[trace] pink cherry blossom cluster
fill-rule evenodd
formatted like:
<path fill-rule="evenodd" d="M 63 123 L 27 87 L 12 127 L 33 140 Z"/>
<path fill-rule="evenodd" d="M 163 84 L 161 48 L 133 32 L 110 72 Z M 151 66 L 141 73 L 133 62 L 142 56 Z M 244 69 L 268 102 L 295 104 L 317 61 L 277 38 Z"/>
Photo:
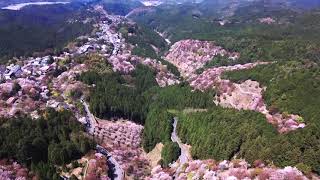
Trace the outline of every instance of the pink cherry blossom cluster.
<path fill-rule="evenodd" d="M 130 54 L 128 53 L 129 54 L 124 54 L 113 56 L 112 55 L 109 59 L 108 57 L 108 61 L 113 67 L 113 71 L 122 72 L 120 73 L 128 74 L 134 70 L 135 68 L 134 64 L 135 64 L 137 59 Z"/>
<path fill-rule="evenodd" d="M 106 180 L 110 180 L 110 178 L 108 176 L 108 167 L 107 160 L 105 156 L 99 153 L 97 153 L 92 157 L 91 157 L 88 163 L 87 176 L 86 174 L 85 180 L 99 180 L 97 179 Z"/>
<path fill-rule="evenodd" d="M 240 57 L 240 53 L 230 53 L 221 47 L 214 44 L 214 42 L 194 40 L 188 39 L 189 40 L 184 40 L 177 42 L 170 48 L 169 52 L 165 58 L 168 61 L 175 65 L 179 70 L 184 77 L 190 77 L 197 69 L 201 68 L 209 61 L 213 58 L 218 55 L 223 56 L 227 56 L 231 59 L 235 60 Z"/>
<path fill-rule="evenodd" d="M 181 83 L 180 82 L 180 80 L 172 73 L 168 70 L 167 66 L 162 64 L 160 61 L 148 58 L 147 58 L 143 60 L 142 61 L 141 63 L 153 69 L 157 72 L 156 76 L 156 80 L 158 84 L 160 87 L 164 87 L 173 85 Z"/>
<path fill-rule="evenodd" d="M 144 150 L 140 147 L 142 131 L 143 131 L 143 126 L 134 123 L 126 120 L 111 121 L 107 121 L 101 120 L 98 125 L 94 130 L 94 135 L 98 142 L 100 141 L 103 146 L 107 148 L 112 155 L 126 173 L 135 177 L 140 178 L 144 177 L 148 174 L 150 167 L 149 162 L 144 155 Z"/>
<path fill-rule="evenodd" d="M 11 160 L 7 160 L 3 159 L 4 160 L 0 160 L 0 179 L 3 180 L 24 180 L 31 179 L 33 175 L 30 174 L 27 168 L 24 167 L 16 162 L 15 162 Z"/>
<path fill-rule="evenodd" d="M 212 160 L 195 160 L 184 164 L 174 163 L 171 167 L 163 169 L 161 166 L 157 166 L 151 171 L 151 175 L 146 179 L 151 180 L 157 180 L 155 179 L 167 180 L 178 179 L 176 180 L 193 179 L 215 180 L 222 179 L 234 180 L 243 179 L 274 179 L 278 180 L 295 179 L 307 180 L 308 178 L 303 175 L 297 168 L 291 167 L 286 167 L 282 169 L 273 167 L 265 166 L 263 163 L 258 166 L 253 167 L 245 161 L 236 159 L 238 160 L 215 162 L 217 161 Z"/>
<path fill-rule="evenodd" d="M 13 81 L 6 82 L 2 84 L 0 84 L 0 116 L 3 117 L 10 117 L 15 116 L 18 112 L 25 113 L 31 113 L 31 112 L 36 110 L 43 106 L 41 95 L 39 99 L 38 96 L 42 91 L 42 90 L 34 80 L 30 80 L 22 78 L 20 78 Z M 13 92 L 13 88 L 15 83 L 18 84 L 22 88 L 17 92 Z"/>
<path fill-rule="evenodd" d="M 276 23 L 276 19 L 275 21 L 274 19 L 270 17 L 266 17 L 264 18 L 260 18 L 259 21 L 260 23 L 267 24 L 272 24 Z"/>
<path fill-rule="evenodd" d="M 261 87 L 259 83 L 255 81 L 247 80 L 243 82 L 239 83 L 234 83 L 229 80 L 221 79 L 222 72 L 235 71 L 254 68 L 259 65 L 270 64 L 267 62 L 258 62 L 256 63 L 251 63 L 240 65 L 229 66 L 225 66 L 213 68 L 208 69 L 199 75 L 194 75 L 193 77 L 189 78 L 190 86 L 197 90 L 204 91 L 212 89 L 215 89 L 217 92 L 214 102 L 218 105 L 231 108 L 257 111 L 265 115 L 268 122 L 274 125 L 280 133 L 286 133 L 300 128 L 304 128 L 305 124 L 300 121 L 301 117 L 297 115 L 290 114 L 288 115 L 284 115 L 278 112 L 276 113 L 271 113 L 268 109 L 263 99 L 263 93 L 265 89 Z"/>

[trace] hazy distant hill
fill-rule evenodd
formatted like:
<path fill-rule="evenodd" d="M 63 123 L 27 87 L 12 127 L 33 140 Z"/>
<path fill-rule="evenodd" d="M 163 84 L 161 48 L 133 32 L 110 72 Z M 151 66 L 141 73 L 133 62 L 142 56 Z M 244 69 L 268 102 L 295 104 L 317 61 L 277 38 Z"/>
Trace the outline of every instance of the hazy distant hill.
<path fill-rule="evenodd" d="M 142 7 L 144 6 L 140 1 L 134 0 L 98 0 L 99 4 L 100 2 L 108 12 L 111 13 L 119 15 L 125 15 L 129 13 L 131 11 L 136 8 Z"/>
<path fill-rule="evenodd" d="M 62 2 L 85 2 L 98 1 L 96 0 L 0 0 L 0 7 L 9 6 L 7 5 L 16 4 L 22 3 L 37 2 L 59 2 L 57 1 Z"/>
<path fill-rule="evenodd" d="M 14 56 L 30 55 L 36 51 L 41 52 L 47 49 L 59 50 L 64 47 L 65 44 L 77 37 L 90 32 L 92 28 L 90 24 L 84 24 L 80 21 L 75 23 L 75 20 L 83 20 L 91 16 L 87 10 L 86 12 L 86 7 L 78 3 L 71 3 L 66 5 L 44 6 L 35 6 L 31 8 L 24 8 L 20 11 L 0 10 L 0 62 L 3 56 L 11 57 Z"/>
<path fill-rule="evenodd" d="M 239 6 L 248 4 L 255 2 L 260 2 L 266 4 L 264 5 L 281 6 L 285 6 L 290 8 L 303 9 L 317 8 L 320 7 L 320 0 L 203 0 L 202 4 L 208 8 L 218 8 L 231 6 L 234 4 L 238 4 Z"/>
<path fill-rule="evenodd" d="M 286 2 L 290 7 L 299 8 L 307 9 L 320 7 L 320 0 L 285 0 Z"/>
<path fill-rule="evenodd" d="M 223 6 L 229 6 L 236 3 L 240 5 L 242 4 L 242 5 L 247 3 L 261 1 L 259 2 L 263 2 L 266 4 L 279 5 L 283 5 L 296 8 L 302 8 L 307 9 L 311 8 L 320 7 L 320 0 L 0 0 L 0 7 L 2 7 L 11 4 L 31 2 L 43 2 L 66 1 L 76 1 L 81 2 L 96 1 L 100 1 L 105 3 L 112 4 L 112 8 L 120 8 L 120 10 L 124 8 L 124 6 L 126 7 L 130 7 L 129 10 L 133 7 L 142 6 L 142 1 L 159 1 L 165 3 L 170 3 L 168 4 L 177 3 L 179 4 L 184 3 L 201 3 L 208 6 L 209 7 L 214 9 L 219 8 Z"/>
<path fill-rule="evenodd" d="M 0 7 L 6 6 L 12 4 L 24 3 L 31 2 L 53 2 L 58 1 L 63 2 L 65 2 L 63 1 L 68 2 L 68 0 L 0 0 Z"/>

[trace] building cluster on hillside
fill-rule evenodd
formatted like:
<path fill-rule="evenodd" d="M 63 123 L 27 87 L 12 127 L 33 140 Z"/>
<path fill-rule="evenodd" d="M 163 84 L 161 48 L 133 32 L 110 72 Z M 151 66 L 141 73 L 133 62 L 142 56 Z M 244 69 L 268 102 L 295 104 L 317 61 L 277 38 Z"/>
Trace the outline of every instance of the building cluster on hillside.
<path fill-rule="evenodd" d="M 18 113 L 26 113 L 39 117 L 36 112 L 47 107 L 51 107 L 57 109 L 76 109 L 75 105 L 68 103 L 70 91 L 77 91 L 77 89 L 85 89 L 82 84 L 76 81 L 76 76 L 87 70 L 86 65 L 75 62 L 74 59 L 79 56 L 93 52 L 97 52 L 102 55 L 109 56 L 116 55 L 121 48 L 126 45 L 124 41 L 115 31 L 115 26 L 123 20 L 118 16 L 113 16 L 109 15 L 106 17 L 100 17 L 96 26 L 100 27 L 100 31 L 96 32 L 95 36 L 83 36 L 78 38 L 77 40 L 83 43 L 79 46 L 75 46 L 69 47 L 67 51 L 58 56 L 31 57 L 18 59 L 16 63 L 5 66 L 0 66 L 0 117 L 10 117 L 14 116 Z"/>
<path fill-rule="evenodd" d="M 51 64 L 53 61 L 52 56 L 44 56 L 46 57 L 38 58 L 28 58 L 21 63 L 25 63 L 23 65 L 15 64 L 11 64 L 5 67 L 6 66 L 0 66 L 0 72 L 1 82 L 2 82 L 22 77 L 31 76 L 39 76 L 43 75 L 49 71 L 54 69 L 55 65 L 56 64 Z"/>
<path fill-rule="evenodd" d="M 76 76 L 85 71 L 86 69 L 83 64 L 78 65 L 72 61 L 68 62 L 71 57 L 76 56 L 76 54 L 64 53 L 58 56 L 32 57 L 20 59 L 16 64 L 11 64 L 7 66 L 3 76 L 5 77 L 0 84 L 0 117 L 11 117 L 20 113 L 25 114 L 29 114 L 34 118 L 39 117 L 39 112 L 47 107 L 58 109 L 70 109 L 71 107 L 61 95 L 64 95 L 65 91 L 70 91 L 71 86 L 76 86 Z M 77 89 L 84 89 L 82 85 L 78 85 Z M 69 82 L 65 80 L 69 78 Z"/>
<path fill-rule="evenodd" d="M 49 79 L 47 74 L 53 73 L 56 69 L 57 65 L 54 61 L 54 58 L 50 56 L 47 56 L 42 58 L 32 58 L 24 59 L 16 64 L 11 64 L 7 66 L 5 71 L 3 71 L 2 77 L 4 77 L 1 82 L 0 87 L 0 116 L 5 117 L 10 117 L 15 115 L 20 112 L 23 113 L 30 113 L 37 110 L 42 108 L 45 103 L 48 99 L 49 91 L 47 86 Z"/>
<path fill-rule="evenodd" d="M 179 83 L 178 78 L 169 71 L 166 66 L 159 61 L 154 59 L 138 57 L 139 56 L 132 55 L 133 45 L 125 43 L 125 40 L 120 33 L 115 30 L 118 25 L 124 22 L 131 24 L 133 22 L 126 20 L 119 16 L 113 16 L 107 15 L 107 13 L 101 9 L 98 10 L 102 12 L 100 13 L 106 14 L 108 21 L 103 21 L 98 25 L 99 29 L 99 36 L 98 41 L 105 41 L 113 43 L 113 49 L 111 54 L 102 54 L 108 57 L 107 60 L 112 65 L 114 72 L 119 72 L 123 74 L 128 74 L 134 71 L 137 64 L 143 64 L 151 68 L 156 71 L 157 75 L 156 76 L 156 80 L 161 87 L 173 85 Z"/>
<path fill-rule="evenodd" d="M 131 54 L 134 45 L 127 44 L 122 36 L 116 29 L 121 22 L 126 21 L 123 17 L 108 15 L 99 5 L 94 9 L 102 15 L 95 26 L 98 29 L 93 36 L 79 37 L 82 45 L 71 47 L 68 51 L 58 56 L 31 57 L 7 66 L 0 66 L 0 117 L 11 117 L 21 113 L 28 113 L 34 118 L 39 117 L 39 111 L 48 107 L 58 110 L 65 109 L 71 110 L 82 123 L 88 125 L 88 121 L 95 119 L 82 99 L 89 87 L 78 81 L 79 75 L 89 69 L 87 65 L 75 62 L 75 57 L 93 52 L 105 57 L 109 63 L 113 66 L 113 70 L 122 74 L 128 74 L 134 70 L 139 63 L 145 65 L 156 71 L 156 80 L 160 87 L 168 86 L 181 83 L 179 78 L 169 71 L 167 66 L 154 59 L 138 57 Z M 257 82 L 247 81 L 239 84 L 226 80 L 221 79 L 221 74 L 226 71 L 232 71 L 252 68 L 263 63 L 254 63 L 208 69 L 199 75 L 195 74 L 196 70 L 203 67 L 206 63 L 218 55 L 223 56 L 235 61 L 240 57 L 239 53 L 227 51 L 211 42 L 192 40 L 183 40 L 174 44 L 165 59 L 174 64 L 185 78 L 189 79 L 190 85 L 195 89 L 204 91 L 215 87 L 219 94 L 214 98 L 216 103 L 225 107 L 230 107 L 238 109 L 245 109 L 258 111 L 266 115 L 267 119 L 270 123 L 275 124 L 280 132 L 287 132 L 299 128 L 303 128 L 304 124 L 300 121 L 301 117 L 294 115 L 286 115 L 278 113 L 272 114 L 268 111 L 262 97 L 263 88 Z M 99 123 L 92 125 L 88 129 L 102 144 L 119 164 L 126 174 L 135 178 L 145 178 L 149 173 L 150 167 L 141 147 L 141 136 L 143 127 L 128 121 L 99 121 Z M 168 170 L 163 170 L 158 167 L 153 170 L 151 179 L 172 179 L 173 175 L 183 180 L 191 174 L 195 177 L 202 177 L 206 179 L 215 179 L 211 177 L 238 177 L 238 171 L 244 178 L 251 176 L 256 169 L 250 167 L 244 162 L 238 163 L 235 168 L 235 162 L 224 161 L 219 163 L 208 160 L 206 161 L 192 161 L 184 165 L 178 164 L 174 165 Z M 280 176 L 291 175 L 295 177 L 303 177 L 295 168 L 287 168 L 280 170 L 262 166 L 259 171 L 266 172 L 265 177 L 278 177 L 271 174 L 276 174 Z M 100 170 L 105 178 L 105 167 L 105 159 L 100 158 L 101 154 L 97 154 L 95 158 L 89 161 L 88 174 L 94 176 L 94 172 Z M 8 171 L 2 167 L 0 163 L 0 171 Z"/>
<path fill-rule="evenodd" d="M 107 60 L 112 66 L 113 71 L 118 72 L 122 74 L 129 74 L 134 71 L 137 64 L 143 64 L 148 66 L 157 72 L 156 80 L 161 87 L 177 84 L 179 83 L 178 78 L 169 71 L 165 65 L 162 65 L 160 61 L 152 59 L 139 57 L 134 55 L 131 53 L 135 45 L 128 44 L 122 36 L 117 29 L 119 25 L 125 22 L 130 24 L 134 22 L 128 20 L 121 16 L 109 15 L 102 7 L 98 6 L 95 9 L 102 15 L 101 20 L 95 26 L 98 30 L 93 37 L 87 37 L 87 42 L 82 45 L 76 52 L 78 54 L 82 54 L 87 53 L 91 51 L 98 52 L 107 59 Z"/>
<path fill-rule="evenodd" d="M 20 114 L 29 114 L 34 118 L 40 117 L 41 110 L 49 107 L 57 110 L 66 109 L 71 110 L 80 121 L 85 124 L 87 123 L 88 114 L 85 114 L 79 96 L 83 96 L 88 87 L 76 79 L 83 72 L 88 71 L 88 66 L 74 61 L 78 57 L 93 52 L 106 57 L 109 62 L 113 65 L 113 70 L 125 74 L 133 71 L 138 63 L 142 63 L 154 69 L 157 73 L 156 79 L 160 86 L 172 85 L 178 82 L 177 78 L 167 70 L 167 67 L 156 60 L 146 59 L 135 56 L 131 56 L 132 45 L 126 44 L 124 40 L 115 28 L 123 20 L 117 16 L 113 16 L 105 15 L 96 25 L 98 31 L 92 36 L 84 36 L 77 39 L 81 45 L 71 46 L 67 49 L 69 50 L 58 56 L 31 57 L 19 59 L 16 63 L 0 67 L 0 117 L 11 117 Z M 111 150 L 112 155 L 119 163 L 127 175 L 134 177 L 144 177 L 149 174 L 149 162 L 144 155 L 143 150 L 140 145 L 141 141 L 142 126 L 127 121 L 119 123 L 111 123 L 98 128 L 96 136 L 102 139 L 104 146 Z M 99 168 L 90 161 L 89 164 L 88 173 L 95 171 Z M 100 162 L 97 166 L 101 166 Z"/>
<path fill-rule="evenodd" d="M 77 57 L 88 54 L 92 52 L 97 53 L 110 59 L 121 56 L 127 51 L 129 46 L 113 28 L 123 20 L 117 16 L 112 16 L 106 15 L 99 18 L 96 27 L 99 27 L 99 31 L 95 35 L 86 37 L 79 37 L 78 40 L 81 45 L 71 46 L 67 49 L 69 50 L 58 56 L 33 57 L 20 59 L 17 63 L 6 66 L 1 66 L 0 71 L 1 76 L 0 89 L 0 117 L 11 117 L 17 115 L 18 113 L 29 114 L 34 118 L 40 117 L 41 110 L 50 107 L 57 110 L 66 109 L 71 110 L 82 123 L 86 124 L 89 115 L 83 111 L 88 110 L 82 102 L 80 97 L 86 94 L 88 87 L 76 79 L 80 74 L 88 70 L 88 65 L 84 64 L 80 64 L 76 61 Z M 127 122 L 123 126 L 119 124 L 119 129 L 112 132 L 116 135 L 114 141 L 107 142 L 114 146 L 111 142 L 117 142 L 118 146 L 112 152 L 115 157 L 127 174 L 137 177 L 147 174 L 149 162 L 143 155 L 143 151 L 140 146 L 141 138 L 142 126 Z M 101 129 L 104 133 L 103 129 L 108 129 L 108 126 Z M 115 64 L 110 63 L 116 68 Z"/>

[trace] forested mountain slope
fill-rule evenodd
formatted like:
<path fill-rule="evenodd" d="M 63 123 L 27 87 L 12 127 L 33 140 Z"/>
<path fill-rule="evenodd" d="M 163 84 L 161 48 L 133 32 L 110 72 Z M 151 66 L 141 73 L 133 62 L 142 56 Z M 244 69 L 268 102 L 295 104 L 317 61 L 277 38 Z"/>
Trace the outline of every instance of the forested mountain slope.
<path fill-rule="evenodd" d="M 125 16 L 126 15 L 131 11 L 136 8 L 142 7 L 144 6 L 140 1 L 134 0 L 99 0 L 97 2 L 103 5 L 106 10 L 110 13 L 114 13 L 113 14 Z"/>
<path fill-rule="evenodd" d="M 36 52 L 43 52 L 47 50 L 59 52 L 66 46 L 68 42 L 80 36 L 91 32 L 92 28 L 89 20 L 86 24 L 82 22 L 91 17 L 90 12 L 87 12 L 83 5 L 75 3 L 75 4 L 48 6 L 42 7 L 38 6 L 30 8 L 26 7 L 19 11 L 4 10 L 0 10 L 0 56 L 4 61 L 14 56 L 18 57 L 21 56 L 29 56 Z"/>
<path fill-rule="evenodd" d="M 319 9 L 310 10 L 294 7 L 293 3 L 268 1 L 213 1 L 207 0 L 197 3 L 164 3 L 156 7 L 146 7 L 139 1 L 100 0 L 87 4 L 72 3 L 64 5 L 26 7 L 18 11 L 0 10 L 0 55 L 10 62 L 0 67 L 0 165 L 5 164 L 10 168 L 17 162 L 30 171 L 23 173 L 24 177 L 36 177 L 40 179 L 57 179 L 61 178 L 82 179 L 110 179 L 128 177 L 135 179 L 228 179 L 300 179 L 317 178 L 320 172 L 320 140 L 319 127 L 320 79 L 319 75 L 320 53 Z M 307 6 L 315 5 L 310 1 Z M 131 11 L 137 12 L 126 16 Z"/>
<path fill-rule="evenodd" d="M 217 13 L 208 17 L 201 11 L 199 7 L 193 5 L 189 5 L 182 7 L 159 7 L 149 13 L 138 15 L 132 18 L 138 22 L 143 24 L 163 33 L 168 38 L 173 42 L 188 38 L 204 40 L 210 40 L 218 42 L 227 49 L 242 53 L 240 62 L 247 62 L 259 60 L 276 61 L 310 59 L 317 62 L 319 55 L 317 49 L 319 45 L 319 37 L 310 32 L 319 32 L 318 10 L 302 13 L 298 13 L 293 10 L 276 7 L 265 8 L 262 3 L 254 4 L 243 7 L 236 10 L 234 15 L 225 19 L 221 19 L 221 14 Z M 260 23 L 260 19 L 271 17 L 275 22 L 271 24 Z M 225 25 L 221 26 L 219 22 L 224 21 Z"/>
<path fill-rule="evenodd" d="M 54 2 L 54 0 L 1 0 L 0 3 L 0 7 L 3 7 L 8 5 L 21 3 L 36 2 Z M 67 2 L 69 0 L 61 0 L 61 2 L 63 1 Z"/>

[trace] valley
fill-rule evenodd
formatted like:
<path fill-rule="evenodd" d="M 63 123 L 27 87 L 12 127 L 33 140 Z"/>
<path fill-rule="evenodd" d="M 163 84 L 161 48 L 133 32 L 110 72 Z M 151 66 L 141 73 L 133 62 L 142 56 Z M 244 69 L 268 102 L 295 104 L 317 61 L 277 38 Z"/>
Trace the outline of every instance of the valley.
<path fill-rule="evenodd" d="M 252 5 L 259 9 L 261 4 L 257 2 L 238 2 L 218 13 L 220 19 L 201 8 L 208 2 L 186 3 L 165 3 L 161 1 L 144 1 L 147 11 L 142 10 L 138 2 L 131 2 L 125 6 L 132 6 L 132 10 L 119 8 L 117 3 L 105 1 L 78 5 L 66 2 L 33 2 L 14 5 L 4 8 L 22 14 L 34 8 L 57 8 L 54 6 L 81 7 L 81 11 L 69 9 L 71 15 L 63 16 L 59 21 L 73 25 L 77 23 L 84 29 L 69 36 L 49 49 L 41 47 L 21 50 L 27 54 L 17 56 L 14 48 L 3 53 L 5 61 L 0 67 L 0 179 L 147 179 L 151 180 L 192 179 L 319 179 L 319 113 L 318 108 L 320 88 L 318 39 L 303 33 L 317 30 L 314 19 L 317 15 L 281 13 L 259 14 L 248 21 L 242 12 Z M 192 9 L 191 17 L 188 11 L 180 21 L 170 21 L 161 13 L 171 10 L 167 18 L 178 19 L 184 9 Z M 304 30 L 300 29 L 301 22 L 307 24 Z M 295 29 L 285 34 L 290 27 Z M 45 4 L 53 7 L 40 6 Z"/>

